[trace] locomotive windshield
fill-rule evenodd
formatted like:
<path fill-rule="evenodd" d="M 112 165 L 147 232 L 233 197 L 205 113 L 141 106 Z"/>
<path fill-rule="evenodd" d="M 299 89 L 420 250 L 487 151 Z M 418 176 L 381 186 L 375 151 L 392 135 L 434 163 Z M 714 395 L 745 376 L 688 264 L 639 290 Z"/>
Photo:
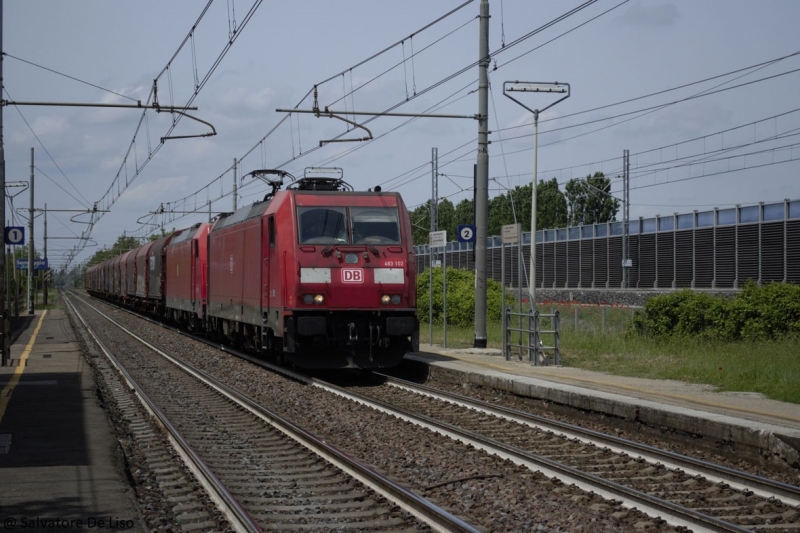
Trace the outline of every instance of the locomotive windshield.
<path fill-rule="evenodd" d="M 395 207 L 297 207 L 299 244 L 315 244 L 334 245 L 339 244 L 396 245 L 401 243 L 398 209 Z M 349 216 L 350 225 L 346 224 Z"/>
<path fill-rule="evenodd" d="M 400 235 L 398 213 L 397 208 L 393 207 L 350 207 L 352 225 L 353 243 L 358 244 L 362 243 L 386 245 L 400 244 Z"/>
<path fill-rule="evenodd" d="M 318 244 L 343 243 L 347 242 L 346 208 L 340 207 L 298 207 L 298 223 L 300 244 Z"/>

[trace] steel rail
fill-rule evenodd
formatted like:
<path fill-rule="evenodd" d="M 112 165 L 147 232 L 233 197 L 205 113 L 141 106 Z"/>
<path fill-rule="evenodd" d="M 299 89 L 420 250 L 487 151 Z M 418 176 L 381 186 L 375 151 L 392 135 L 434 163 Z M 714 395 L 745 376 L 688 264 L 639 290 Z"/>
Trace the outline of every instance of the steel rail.
<path fill-rule="evenodd" d="M 243 531 L 259 533 L 263 531 L 255 522 L 202 459 L 193 449 L 157 406 L 152 401 L 139 385 L 130 375 L 94 332 L 83 317 L 69 297 L 64 294 L 64 300 L 67 305 L 81 322 L 106 357 L 123 378 L 127 384 L 135 393 L 142 405 L 167 432 L 172 445 L 209 495 L 237 531 Z M 83 302 L 111 322 L 116 323 L 88 303 Z"/>
<path fill-rule="evenodd" d="M 314 385 L 330 392 L 429 429 L 438 433 L 524 466 L 541 472 L 548 477 L 560 479 L 573 484 L 588 492 L 594 492 L 607 499 L 621 499 L 626 507 L 636 508 L 654 517 L 659 517 L 671 524 L 689 528 L 696 532 L 723 533 L 745 533 L 751 530 L 654 496 L 520 449 L 487 437 L 429 417 L 392 406 L 384 402 L 358 394 L 319 379 L 314 379 Z"/>
<path fill-rule="evenodd" d="M 655 447 L 586 428 L 486 402 L 455 393 L 436 389 L 377 372 L 372 372 L 386 379 L 389 384 L 444 401 L 464 405 L 487 414 L 504 418 L 525 424 L 561 432 L 570 437 L 595 444 L 599 443 L 617 451 L 638 455 L 671 468 L 681 469 L 690 474 L 700 474 L 714 481 L 727 483 L 736 489 L 749 491 L 764 498 L 779 498 L 789 505 L 800 507 L 800 487 L 741 471 Z"/>
<path fill-rule="evenodd" d="M 377 472 L 367 465 L 341 451 L 337 448 L 261 405 L 247 396 L 217 380 L 205 372 L 165 352 L 137 335 L 106 315 L 86 301 L 82 302 L 93 309 L 107 320 L 132 337 L 227 398 L 254 414 L 325 460 L 372 489 L 427 524 L 436 531 L 448 532 L 481 533 L 478 529 Z M 234 355 L 240 355 L 227 348 L 225 351 Z M 247 360 L 253 360 L 248 355 Z"/>

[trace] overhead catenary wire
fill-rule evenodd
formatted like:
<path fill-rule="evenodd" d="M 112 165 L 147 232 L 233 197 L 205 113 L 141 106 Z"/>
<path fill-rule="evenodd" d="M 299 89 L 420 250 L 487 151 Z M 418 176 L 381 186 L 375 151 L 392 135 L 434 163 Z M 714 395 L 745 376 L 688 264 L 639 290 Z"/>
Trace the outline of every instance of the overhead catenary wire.
<path fill-rule="evenodd" d="M 316 84 L 316 86 L 321 85 L 335 79 L 343 72 L 350 71 L 352 76 L 352 70 L 379 56 L 397 46 L 403 46 L 404 40 L 414 36 L 461 9 L 473 1 L 471 0 L 462 4 L 405 38 L 400 40 L 354 65 Z M 504 48 L 494 53 L 508 49 L 523 42 L 559 22 L 577 13 L 596 2 L 598 0 L 589 0 L 515 40 Z M 384 110 L 384 113 L 390 112 L 405 103 L 420 96 L 462 74 L 479 63 L 474 61 L 468 66 L 433 84 Z M 317 151 L 321 147 L 317 146 L 295 155 L 293 154 L 291 159 L 275 166 L 281 168 L 297 159 Z M 296 110 L 312 93 L 314 89 L 310 89 L 295 107 Z M 265 135 L 260 142 L 262 142 L 274 132 L 283 121 L 283 119 Z M 378 118 L 373 117 L 363 122 L 365 124 Z M 351 94 L 367 84 L 363 84 L 351 92 Z M 258 143 L 248 153 L 253 152 Z M 341 97 L 346 98 L 347 94 Z M 341 98 L 333 102 L 338 102 Z"/>
<path fill-rule="evenodd" d="M 544 131 L 540 131 L 539 135 L 570 129 L 634 114 L 655 110 L 659 110 L 668 106 L 702 97 L 707 96 L 757 83 L 800 71 L 800 69 L 794 69 L 789 71 L 747 82 L 730 87 L 708 91 L 704 91 L 698 94 L 677 100 L 607 117 L 570 125 L 554 128 Z M 561 139 L 551 143 L 541 144 L 540 147 L 543 147 L 563 142 L 581 136 L 587 135 L 618 124 L 609 126 L 605 127 L 565 139 Z M 492 142 L 507 142 L 518 139 L 529 137 L 534 134 L 525 134 Z M 781 58 L 749 67 L 750 69 L 772 63 L 790 57 L 797 54 L 791 54 Z M 532 150 L 533 148 L 524 148 L 511 153 L 518 153 Z M 414 180 L 408 180 L 403 184 L 407 184 Z M 424 177 L 421 173 L 416 179 Z M 743 69 L 738 69 L 736 73 L 741 72 Z M 465 146 L 470 143 L 466 143 L 461 146 Z"/>
<path fill-rule="evenodd" d="M 171 125 L 167 132 L 162 138 L 162 142 L 149 152 L 147 157 L 141 165 L 135 161 L 135 171 L 132 177 L 128 178 L 128 160 L 133 148 L 135 160 L 136 140 L 144 121 L 146 109 L 142 114 L 135 130 L 133 138 L 129 144 L 128 150 L 118 171 L 107 191 L 95 204 L 102 206 L 103 210 L 108 210 L 125 191 L 158 152 L 163 145 L 163 138 L 170 136 L 180 121 L 181 115 L 173 118 Z M 239 25 L 237 32 L 225 43 L 222 50 L 200 81 L 195 75 L 195 87 L 184 107 L 189 107 L 208 81 L 263 1 L 264 0 L 255 0 Z M 206 4 L 189 32 L 160 73 L 156 76 L 156 80 L 166 73 L 170 76 L 170 67 L 188 41 L 193 38 L 194 32 L 207 13 L 214 0 L 209 0 Z M 89 229 L 86 233 L 88 239 L 95 224 L 102 217 L 103 213 L 99 211 L 91 220 Z M 156 87 L 155 82 L 147 101 L 149 105 L 156 97 Z M 75 247 L 76 255 L 85 247 L 88 240 L 78 243 Z M 123 169 L 126 175 L 125 186 L 122 187 L 120 180 Z M 112 192 L 116 185 L 117 191 L 117 196 L 113 197 Z M 170 93 L 172 93 L 170 78 Z"/>

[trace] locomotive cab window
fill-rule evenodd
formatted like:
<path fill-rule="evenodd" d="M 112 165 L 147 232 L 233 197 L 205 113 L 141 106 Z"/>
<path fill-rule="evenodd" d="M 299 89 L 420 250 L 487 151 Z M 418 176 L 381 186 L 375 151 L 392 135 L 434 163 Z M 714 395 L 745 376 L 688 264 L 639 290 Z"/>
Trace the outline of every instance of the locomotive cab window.
<path fill-rule="evenodd" d="M 400 233 L 398 212 L 396 207 L 351 207 L 351 211 L 353 243 L 357 244 L 362 243 L 384 245 L 400 244 Z"/>
<path fill-rule="evenodd" d="M 315 244 L 346 243 L 347 239 L 346 209 L 342 207 L 298 207 L 298 227 L 300 244 Z"/>

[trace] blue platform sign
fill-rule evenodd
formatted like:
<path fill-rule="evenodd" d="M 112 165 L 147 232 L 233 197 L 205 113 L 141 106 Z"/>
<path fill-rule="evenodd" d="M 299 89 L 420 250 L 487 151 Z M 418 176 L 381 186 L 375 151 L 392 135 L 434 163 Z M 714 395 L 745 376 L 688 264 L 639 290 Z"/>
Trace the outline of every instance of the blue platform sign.
<path fill-rule="evenodd" d="M 476 238 L 476 227 L 473 225 L 458 225 L 458 242 L 475 242 Z"/>
<path fill-rule="evenodd" d="M 4 238 L 6 245 L 25 245 L 24 231 L 24 227 L 13 227 L 9 226 L 5 227 Z"/>
<path fill-rule="evenodd" d="M 48 270 L 48 262 L 47 258 L 40 258 L 38 259 L 34 259 L 34 270 Z M 15 259 L 15 266 L 17 270 L 28 270 L 28 259 Z"/>

